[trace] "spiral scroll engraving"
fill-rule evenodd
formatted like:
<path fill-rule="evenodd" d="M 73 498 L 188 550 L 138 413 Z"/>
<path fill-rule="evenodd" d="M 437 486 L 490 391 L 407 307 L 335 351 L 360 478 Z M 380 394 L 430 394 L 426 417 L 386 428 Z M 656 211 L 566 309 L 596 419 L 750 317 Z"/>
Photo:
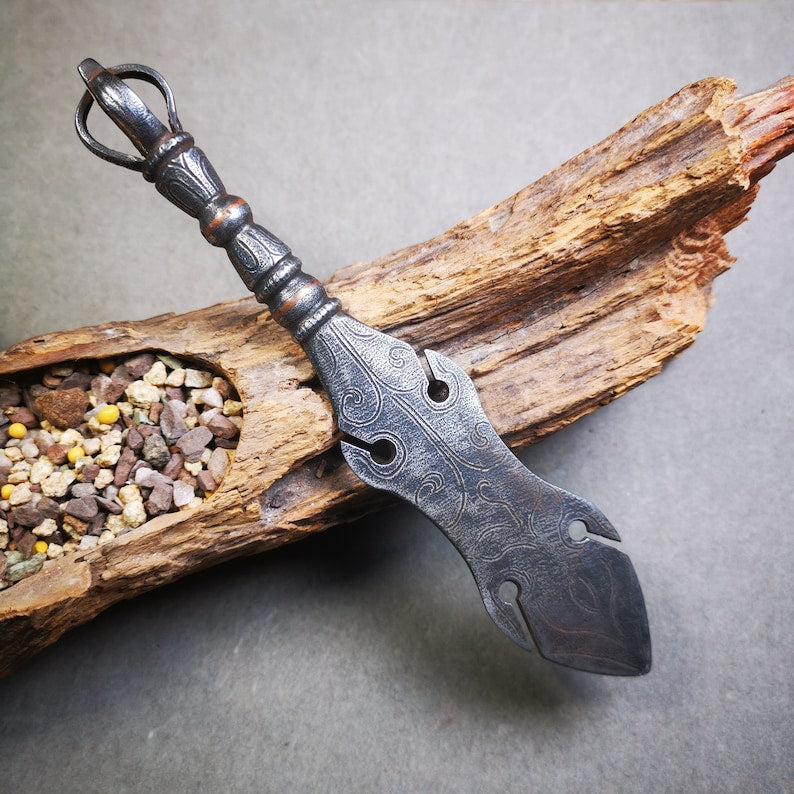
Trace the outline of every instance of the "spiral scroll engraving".
<path fill-rule="evenodd" d="M 429 350 L 424 355 L 433 377 L 448 386 L 447 398 L 437 403 L 428 394 L 428 381 L 421 363 L 409 345 L 364 326 L 345 314 L 337 314 L 304 346 L 328 391 L 340 429 L 352 438 L 342 446 L 346 460 L 359 477 L 375 487 L 391 491 L 418 508 L 441 528 L 462 554 L 475 577 L 488 612 L 499 627 L 523 647 L 528 647 L 527 626 L 540 653 L 561 663 L 595 671 L 629 674 L 645 668 L 649 642 L 642 600 L 636 597 L 639 587 L 629 558 L 614 548 L 591 540 L 573 541 L 567 531 L 572 520 L 583 520 L 591 533 L 618 539 L 611 525 L 595 506 L 536 477 L 515 458 L 487 421 L 470 378 L 448 358 Z M 409 451 L 384 466 L 369 451 L 379 441 L 392 435 L 399 428 L 400 449 Z M 499 596 L 499 588 L 508 580 L 517 584 L 519 613 Z"/>

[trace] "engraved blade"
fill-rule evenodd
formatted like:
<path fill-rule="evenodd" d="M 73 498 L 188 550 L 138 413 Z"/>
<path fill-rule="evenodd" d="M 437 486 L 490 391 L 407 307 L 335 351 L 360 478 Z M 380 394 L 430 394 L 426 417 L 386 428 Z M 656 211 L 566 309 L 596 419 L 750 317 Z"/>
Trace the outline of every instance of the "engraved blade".
<path fill-rule="evenodd" d="M 574 541 L 569 530 L 571 522 L 581 520 L 591 533 L 619 541 L 616 531 L 593 505 L 537 478 L 518 462 L 487 421 L 470 378 L 450 360 L 429 350 L 424 353 L 433 377 L 446 385 L 446 396 L 434 398 L 419 358 L 407 344 L 370 328 L 340 312 L 339 300 L 329 297 L 320 283 L 305 272 L 289 247 L 253 220 L 252 210 L 244 200 L 227 192 L 213 166 L 179 123 L 170 87 L 156 71 L 134 63 L 105 69 L 89 58 L 79 68 L 87 88 L 74 117 L 79 137 L 94 154 L 113 163 L 140 171 L 165 198 L 196 219 L 207 242 L 224 249 L 246 285 L 305 349 L 324 384 L 336 412 L 339 428 L 350 437 L 341 447 L 354 472 L 371 486 L 392 492 L 418 507 L 446 533 L 471 567 L 488 612 L 499 627 L 522 647 L 531 647 L 526 631 L 544 657 L 569 666 L 596 672 L 628 675 L 645 673 L 650 667 L 650 642 L 643 598 L 631 562 L 621 552 L 585 537 Z M 109 149 L 95 140 L 88 130 L 86 117 L 95 100 L 144 155 L 140 159 Z M 120 77 L 139 78 L 156 86 L 167 102 L 168 130 Z"/>
<path fill-rule="evenodd" d="M 428 379 L 417 355 L 408 344 L 376 331 L 341 313 L 327 322 L 304 346 L 329 393 L 340 429 L 351 438 L 342 445 L 346 460 L 357 475 L 371 486 L 392 492 L 422 511 L 447 535 L 470 566 L 491 619 L 515 642 L 528 650 L 534 643 L 542 657 L 580 670 L 617 675 L 640 675 L 650 669 L 650 639 L 643 596 L 631 562 L 624 553 L 588 537 L 575 541 L 568 530 L 573 521 L 582 521 L 590 533 L 619 541 L 617 533 L 601 512 L 587 501 L 541 480 L 519 462 L 488 422 L 469 376 L 449 359 L 430 350 L 424 353 L 433 377 L 447 386 L 443 401 L 430 396 Z M 513 583 L 514 597 L 505 596 L 505 583 Z"/>

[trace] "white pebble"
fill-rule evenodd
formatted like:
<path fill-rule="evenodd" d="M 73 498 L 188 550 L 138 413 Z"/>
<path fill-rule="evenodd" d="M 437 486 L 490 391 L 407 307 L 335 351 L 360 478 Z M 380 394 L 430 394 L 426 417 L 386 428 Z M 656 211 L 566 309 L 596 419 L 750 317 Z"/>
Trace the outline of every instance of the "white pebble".
<path fill-rule="evenodd" d="M 131 527 L 136 527 L 146 522 L 147 518 L 144 506 L 142 501 L 131 501 L 124 505 L 122 516 L 125 523 Z"/>
<path fill-rule="evenodd" d="M 122 432 L 119 430 L 112 430 L 104 434 L 100 439 L 100 449 L 104 451 L 111 446 L 120 445 L 122 440 Z"/>
<path fill-rule="evenodd" d="M 189 388 L 206 388 L 211 386 L 212 380 L 212 374 L 206 371 L 188 368 L 186 370 L 185 384 L 184 385 Z"/>
<path fill-rule="evenodd" d="M 37 445 L 31 440 L 25 439 L 20 446 L 20 450 L 26 459 L 34 459 L 38 457 L 40 453 Z"/>
<path fill-rule="evenodd" d="M 183 464 L 183 468 L 187 471 L 194 476 L 198 475 L 202 469 L 202 465 L 201 461 L 197 461 L 193 462 L 185 461 Z"/>
<path fill-rule="evenodd" d="M 19 470 L 12 471 L 7 477 L 7 482 L 15 485 L 29 482 L 29 473 L 30 469 L 28 463 L 28 468 Z"/>
<path fill-rule="evenodd" d="M 185 368 L 175 368 L 167 377 L 165 382 L 166 386 L 179 387 L 183 386 L 185 382 L 186 372 Z"/>
<path fill-rule="evenodd" d="M 63 432 L 59 443 L 63 444 L 68 447 L 73 446 L 81 445 L 84 440 L 84 438 L 82 434 L 76 430 L 71 428 L 64 431 Z"/>
<path fill-rule="evenodd" d="M 212 452 L 209 448 L 205 448 L 201 454 L 199 461 L 202 465 L 206 467 L 210 459 Z"/>
<path fill-rule="evenodd" d="M 109 469 L 102 469 L 96 477 L 93 483 L 99 492 L 114 481 L 114 472 Z"/>
<path fill-rule="evenodd" d="M 32 494 L 30 487 L 27 483 L 16 484 L 8 499 L 10 506 L 19 506 L 27 503 L 31 500 Z"/>
<path fill-rule="evenodd" d="M 199 417 L 199 424 L 206 426 L 212 418 L 220 413 L 220 409 L 216 407 L 203 411 Z"/>
<path fill-rule="evenodd" d="M 32 529 L 33 534 L 39 537 L 47 537 L 53 534 L 57 529 L 57 524 L 55 520 L 51 518 L 45 518 L 42 522 Z"/>
<path fill-rule="evenodd" d="M 98 544 L 101 545 L 113 540 L 115 537 L 114 533 L 108 529 L 103 530 L 98 539 Z"/>
<path fill-rule="evenodd" d="M 40 449 L 45 450 L 54 443 L 55 443 L 52 434 L 47 431 L 40 429 L 35 429 L 31 431 L 31 437 Z"/>
<path fill-rule="evenodd" d="M 23 460 L 24 456 L 18 446 L 11 446 L 10 443 L 12 442 L 8 442 L 5 451 L 5 455 L 12 463 L 12 464 Z"/>
<path fill-rule="evenodd" d="M 192 486 L 181 480 L 174 481 L 173 490 L 173 500 L 176 507 L 184 507 L 194 498 L 194 490 Z"/>
<path fill-rule="evenodd" d="M 190 509 L 194 509 L 199 507 L 203 504 L 203 499 L 199 496 L 194 496 L 190 501 L 187 506 Z"/>
<path fill-rule="evenodd" d="M 125 415 L 129 417 L 132 415 L 134 409 L 131 403 L 125 401 L 121 401 L 116 403 L 116 405 L 119 409 L 120 413 Z"/>
<path fill-rule="evenodd" d="M 165 384 L 167 376 L 164 362 L 157 360 L 143 377 L 144 380 L 148 383 L 155 386 L 161 386 Z"/>
<path fill-rule="evenodd" d="M 108 529 L 115 534 L 119 534 L 128 528 L 121 514 L 109 514 L 105 520 L 105 524 Z"/>
<path fill-rule="evenodd" d="M 75 480 L 75 474 L 70 470 L 62 471 L 56 470 L 51 475 L 41 482 L 41 489 L 44 496 L 51 497 L 62 497 L 66 495 L 69 487 Z"/>
<path fill-rule="evenodd" d="M 77 472 L 81 471 L 84 467 L 95 462 L 91 456 L 90 456 L 86 455 L 78 458 L 75 462 L 74 467 Z"/>
<path fill-rule="evenodd" d="M 160 401 L 160 388 L 142 380 L 139 380 L 134 382 L 127 387 L 126 392 L 129 402 L 133 405 L 148 411 L 152 403 Z"/>
<path fill-rule="evenodd" d="M 220 393 L 214 388 L 208 388 L 203 391 L 203 400 L 204 404 L 213 408 L 222 408 L 224 401 Z"/>
<path fill-rule="evenodd" d="M 87 438 L 82 444 L 83 449 L 87 455 L 95 455 L 100 451 L 101 447 L 101 440 L 98 438 Z"/>
<path fill-rule="evenodd" d="M 100 466 L 104 468 L 115 466 L 119 459 L 121 454 L 121 445 L 112 445 L 107 448 L 96 458 L 95 462 Z"/>
<path fill-rule="evenodd" d="M 207 464 L 207 468 L 216 483 L 220 483 L 228 470 L 230 463 L 229 458 L 225 449 L 218 447 L 213 450 Z"/>
<path fill-rule="evenodd" d="M 56 543 L 49 543 L 48 545 L 46 554 L 49 559 L 56 559 L 64 555 L 63 546 Z"/>
<path fill-rule="evenodd" d="M 12 468 L 13 463 L 6 455 L 4 451 L 0 450 L 0 471 L 8 471 Z"/>
<path fill-rule="evenodd" d="M 94 548 L 98 545 L 99 539 L 98 537 L 91 535 L 84 535 L 80 540 L 78 548 L 83 551 L 90 550 Z"/>
<path fill-rule="evenodd" d="M 120 488 L 118 492 L 118 497 L 122 504 L 126 504 L 137 501 L 141 501 L 142 498 L 139 486 L 135 484 L 129 484 Z"/>

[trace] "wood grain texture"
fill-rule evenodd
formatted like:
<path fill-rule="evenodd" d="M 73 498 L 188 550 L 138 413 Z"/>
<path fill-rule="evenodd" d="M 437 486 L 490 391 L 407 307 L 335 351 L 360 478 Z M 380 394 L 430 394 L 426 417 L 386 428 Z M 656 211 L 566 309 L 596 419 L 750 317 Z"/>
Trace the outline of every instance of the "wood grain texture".
<path fill-rule="evenodd" d="M 695 83 L 636 117 L 624 127 L 513 196 L 431 240 L 336 273 L 326 286 L 356 318 L 420 346 L 433 348 L 453 358 L 472 376 L 494 427 L 516 450 L 562 427 L 659 372 L 664 362 L 686 349 L 704 325 L 713 279 L 733 263 L 722 236 L 745 219 L 760 178 L 794 148 L 794 78 L 790 77 L 764 91 L 736 100 L 732 81 L 715 77 Z M 139 322 L 107 324 L 32 338 L 0 353 L 1 377 L 64 360 L 113 356 L 152 349 L 194 359 L 224 374 L 236 385 L 246 410 L 236 460 L 217 492 L 195 510 L 163 515 L 99 548 L 66 556 L 0 594 L 0 674 L 4 674 L 73 627 L 86 622 L 111 604 L 235 556 L 263 551 L 380 507 L 390 498 L 361 484 L 341 461 L 331 409 L 301 351 L 251 298 L 180 315 L 166 315 Z"/>

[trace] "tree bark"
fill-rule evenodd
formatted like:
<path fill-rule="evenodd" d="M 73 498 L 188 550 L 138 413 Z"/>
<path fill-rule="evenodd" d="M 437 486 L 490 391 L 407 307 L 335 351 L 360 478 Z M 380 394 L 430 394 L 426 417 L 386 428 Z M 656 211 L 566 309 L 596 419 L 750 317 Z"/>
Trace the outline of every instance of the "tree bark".
<path fill-rule="evenodd" d="M 794 78 L 789 77 L 764 91 L 736 100 L 733 82 L 716 78 L 699 81 L 637 116 L 623 128 L 513 196 L 427 242 L 337 272 L 326 286 L 356 318 L 417 345 L 435 349 L 453 358 L 473 377 L 486 411 L 497 430 L 515 450 L 562 427 L 659 372 L 664 362 L 686 349 L 703 326 L 711 298 L 712 280 L 732 264 L 722 235 L 743 221 L 757 191 L 757 181 L 794 148 Z M 341 461 L 331 409 L 301 351 L 251 298 L 184 314 L 84 328 L 30 339 L 0 353 L 0 376 L 7 379 L 26 370 L 71 359 L 109 357 L 145 350 L 162 350 L 201 362 L 231 379 L 245 404 L 244 425 L 234 464 L 218 490 L 197 509 L 161 516 L 97 549 L 69 554 L 0 594 L 0 674 L 5 674 L 25 659 L 116 602 L 237 555 L 260 552 L 381 507 L 390 498 L 361 484 Z"/>

